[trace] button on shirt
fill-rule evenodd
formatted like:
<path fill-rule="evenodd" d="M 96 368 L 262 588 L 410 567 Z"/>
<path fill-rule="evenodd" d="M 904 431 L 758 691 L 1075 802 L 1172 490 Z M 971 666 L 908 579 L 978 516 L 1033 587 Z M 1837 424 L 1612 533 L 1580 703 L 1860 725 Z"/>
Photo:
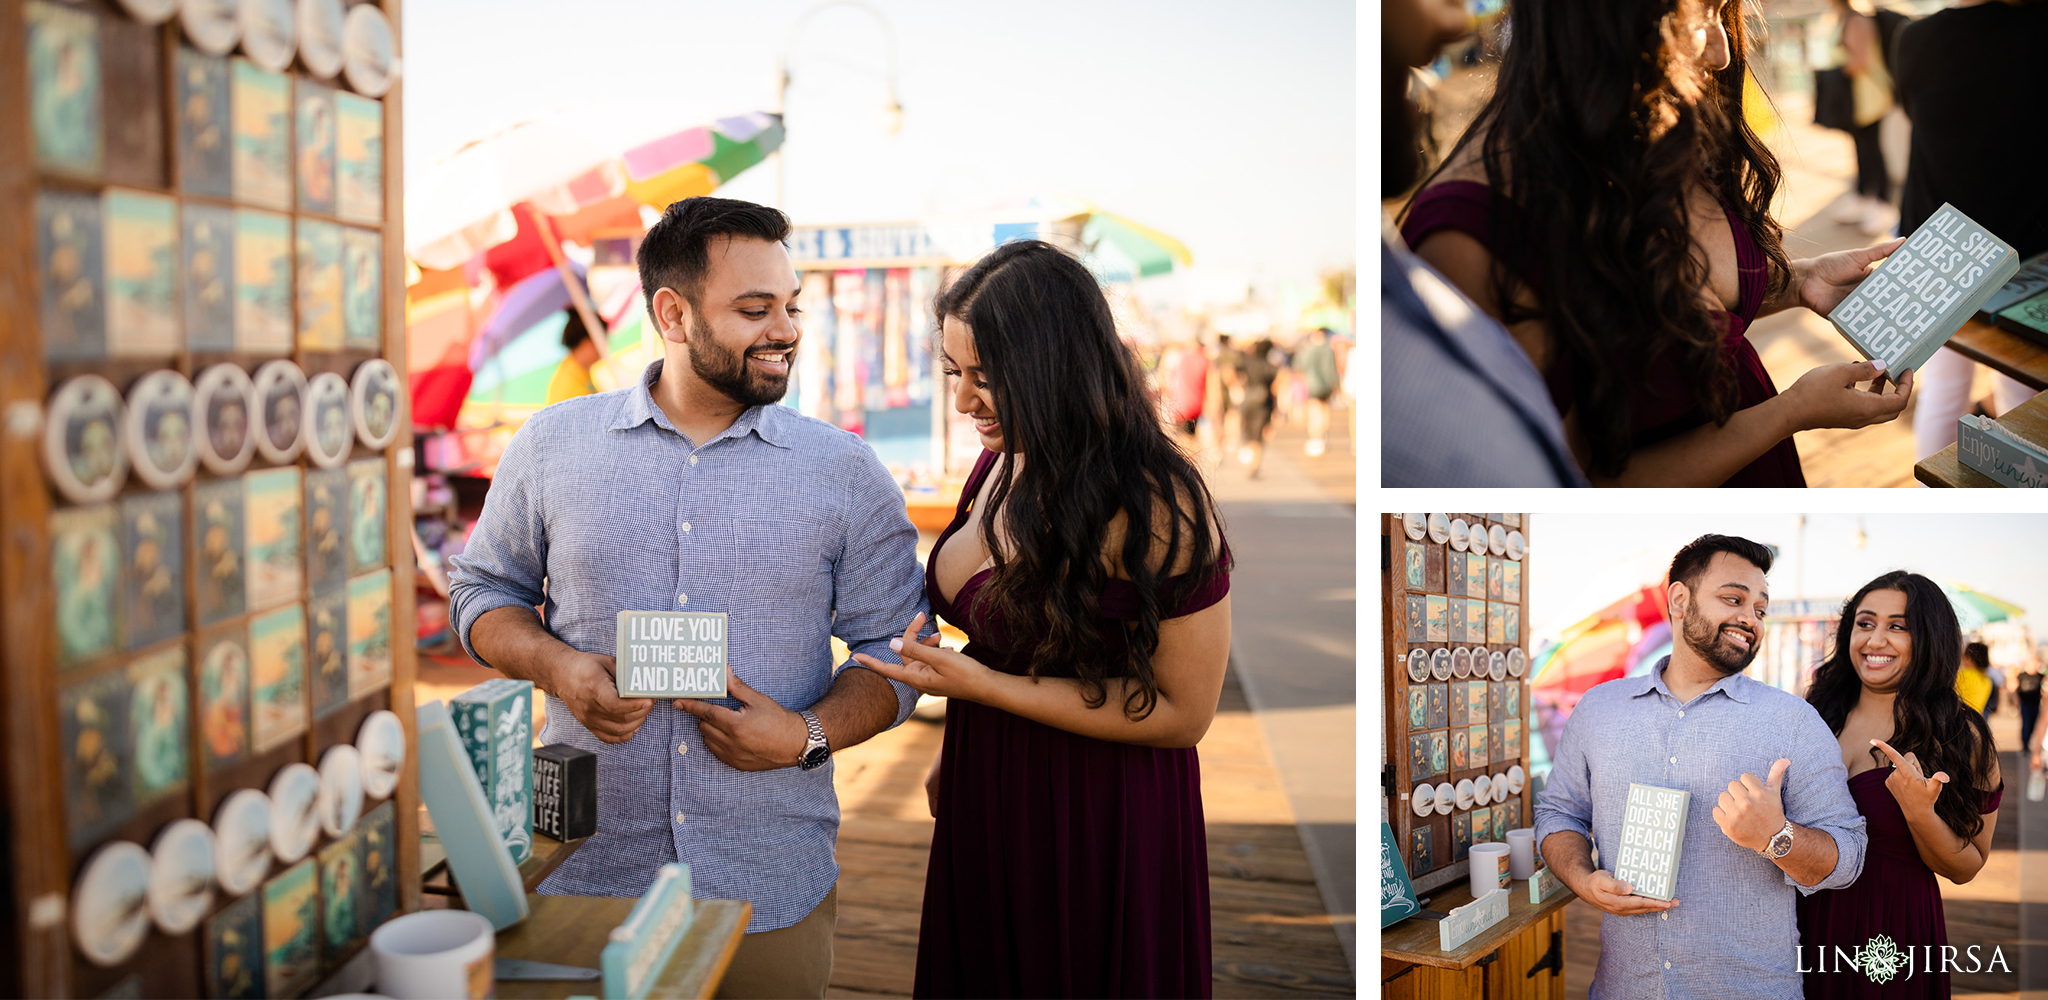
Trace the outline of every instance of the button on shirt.
<path fill-rule="evenodd" d="M 619 610 L 682 610 L 728 613 L 728 655 L 734 674 L 789 710 L 808 709 L 835 680 L 829 639 L 836 634 L 854 651 L 900 663 L 887 644 L 926 608 L 922 574 L 900 490 L 869 447 L 853 435 L 779 405 L 752 407 L 714 439 L 697 446 L 674 428 L 649 394 L 662 366 L 657 360 L 632 388 L 559 402 L 538 412 L 514 436 L 501 460 L 482 515 L 450 574 L 451 613 L 466 649 L 475 620 L 499 606 L 542 607 L 548 630 L 568 645 L 590 653 L 614 655 Z M 549 694 L 543 741 L 568 743 L 598 754 L 599 830 L 540 889 L 553 894 L 640 896 L 665 862 L 687 862 L 698 895 L 751 901 L 750 932 L 786 927 L 808 915 L 837 880 L 834 845 L 839 816 L 831 766 L 741 773 L 704 751 L 697 718 L 659 700 L 627 744 L 604 744 L 580 724 L 561 700 Z M 896 683 L 899 725 L 915 706 L 916 692 Z"/>
<path fill-rule="evenodd" d="M 1609 681 L 1588 691 L 1566 723 L 1547 784 L 1534 809 L 1537 843 L 1560 831 L 1577 831 L 1603 850 L 1598 867 L 1611 872 L 1619 845 L 1628 787 L 1632 782 L 1691 792 L 1674 893 L 1682 905 L 1659 914 L 1602 917 L 1602 950 L 1590 996 L 1597 998 L 1801 998 L 1795 894 L 1845 887 L 1860 875 L 1866 847 L 1865 824 L 1848 789 L 1838 742 L 1814 709 L 1797 697 L 1740 674 L 1723 679 L 1682 705 L 1664 683 L 1668 656 L 1648 675 Z M 1800 886 L 1770 860 L 1728 839 L 1711 814 L 1728 783 L 1746 772 L 1763 779 L 1779 757 L 1792 760 L 1783 785 L 1784 811 L 1791 822 L 1832 835 L 1839 855 L 1835 869 L 1815 887 Z"/>

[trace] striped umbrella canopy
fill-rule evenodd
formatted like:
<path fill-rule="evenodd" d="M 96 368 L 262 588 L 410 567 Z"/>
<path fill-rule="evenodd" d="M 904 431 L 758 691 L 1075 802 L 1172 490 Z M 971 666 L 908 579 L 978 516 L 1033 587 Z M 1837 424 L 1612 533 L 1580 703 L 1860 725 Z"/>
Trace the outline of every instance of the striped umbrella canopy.
<path fill-rule="evenodd" d="M 1082 238 L 1103 261 L 1106 269 L 1126 272 L 1131 277 L 1147 277 L 1170 273 L 1177 263 L 1183 266 L 1191 264 L 1192 255 L 1186 246 L 1171 236 L 1113 214 L 1097 211 L 1090 215 L 1082 231 Z M 1117 268 L 1112 262 L 1124 265 Z"/>
<path fill-rule="evenodd" d="M 1975 590 L 1961 583 L 1945 581 L 1941 585 L 1956 612 L 1961 630 L 1967 634 L 1981 629 L 1987 624 L 2020 617 L 2025 614 L 2024 609 L 2009 602 Z"/>

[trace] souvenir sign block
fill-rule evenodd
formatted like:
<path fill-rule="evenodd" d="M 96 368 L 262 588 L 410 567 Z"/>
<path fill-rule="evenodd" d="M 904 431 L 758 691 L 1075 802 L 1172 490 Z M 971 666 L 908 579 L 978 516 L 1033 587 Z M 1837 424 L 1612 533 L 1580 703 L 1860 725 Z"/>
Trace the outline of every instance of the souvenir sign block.
<path fill-rule="evenodd" d="M 1487 928 L 1505 919 L 1508 915 L 1510 891 L 1503 889 L 1496 889 L 1487 895 L 1454 910 L 1443 920 L 1438 923 L 1441 949 L 1447 953 L 1474 939 Z"/>
<path fill-rule="evenodd" d="M 1465 553 L 1453 551 L 1447 555 L 1447 588 L 1450 596 L 1457 598 L 1465 596 Z"/>
<path fill-rule="evenodd" d="M 1489 641 L 1486 629 L 1486 601 L 1473 598 L 1466 603 L 1466 629 L 1468 640 L 1475 643 Z"/>
<path fill-rule="evenodd" d="M 252 737 L 255 751 L 260 754 L 304 732 L 307 719 L 304 688 L 305 618 L 302 605 L 295 604 L 249 619 L 250 639 L 252 715 Z"/>
<path fill-rule="evenodd" d="M 722 613 L 620 611 L 617 618 L 616 679 L 620 698 L 727 698 L 726 615 Z"/>
<path fill-rule="evenodd" d="M 104 178 L 112 183 L 157 188 L 165 186 L 164 119 L 156 110 L 164 107 L 161 33 L 138 21 L 121 18 L 105 18 L 101 22 L 104 122 Z M 123 6 L 136 7 L 145 2 L 161 3 L 165 0 L 136 0 Z M 151 109 L 150 113 L 134 113 L 134 109 Z"/>
<path fill-rule="evenodd" d="M 1426 596 L 1417 594 L 1406 595 L 1407 625 L 1407 641 L 1411 644 L 1420 644 L 1426 641 Z"/>
<path fill-rule="evenodd" d="M 378 352 L 382 345 L 382 276 L 383 260 L 381 235 L 372 231 L 345 226 L 342 230 L 342 302 L 344 347 Z"/>
<path fill-rule="evenodd" d="M 387 560 L 386 543 L 387 528 L 386 505 L 385 464 L 383 458 L 370 458 L 349 463 L 347 470 L 349 481 L 349 567 L 354 574 L 385 565 Z"/>
<path fill-rule="evenodd" d="M 533 750 L 534 831 L 564 842 L 591 836 L 596 832 L 597 808 L 597 759 L 595 753 L 567 744 L 554 744 Z"/>
<path fill-rule="evenodd" d="M 382 105 L 377 101 L 346 92 L 335 94 L 337 185 L 337 214 L 345 220 L 375 224 L 383 220 L 383 186 Z"/>
<path fill-rule="evenodd" d="M 1468 559 L 1466 566 L 1465 592 L 1469 597 L 1482 598 L 1487 595 L 1487 559 L 1476 555 Z"/>
<path fill-rule="evenodd" d="M 302 218 L 297 223 L 297 256 L 298 348 L 305 351 L 333 351 L 343 347 L 343 283 L 341 230 L 336 224 Z"/>
<path fill-rule="evenodd" d="M 263 354 L 286 354 L 293 348 L 292 238 L 289 216 L 241 209 L 236 214 L 235 271 L 236 277 L 235 346 L 238 351 Z"/>
<path fill-rule="evenodd" d="M 90 195 L 44 190 L 37 195 L 37 248 L 40 278 L 40 321 L 45 357 L 53 361 L 97 359 L 106 355 L 103 231 L 100 200 Z"/>
<path fill-rule="evenodd" d="M 1383 928 L 1417 912 L 1420 906 L 1405 866 L 1401 861 L 1399 846 L 1391 826 L 1383 821 L 1380 880 Z"/>
<path fill-rule="evenodd" d="M 126 672 L 131 689 L 129 723 L 135 803 L 141 807 L 183 789 L 188 777 L 188 693 L 185 649 L 177 647 L 143 658 L 130 665 Z"/>
<path fill-rule="evenodd" d="M 2019 268 L 2020 260 L 2014 248 L 1946 202 L 1906 242 L 1848 294 L 1828 315 L 1829 321 L 1867 358 L 1884 361 L 1890 374 L 1919 369 Z"/>
<path fill-rule="evenodd" d="M 502 839 L 471 762 L 454 731 L 447 705 L 431 700 L 417 709 L 417 751 L 419 759 L 419 794 L 446 849 L 450 871 L 463 888 L 466 904 L 501 929 L 526 918 L 530 911 L 519 873 Z"/>
<path fill-rule="evenodd" d="M 205 626 L 242 613 L 246 606 L 246 577 L 244 555 L 244 487 L 239 479 L 202 482 L 194 490 L 198 624 Z"/>
<path fill-rule="evenodd" d="M 1446 727 L 1449 712 L 1447 690 L 1445 684 L 1432 684 L 1427 686 L 1427 716 L 1425 724 L 1422 728 L 1439 729 Z"/>
<path fill-rule="evenodd" d="M 306 473 L 306 563 L 309 588 L 316 593 L 339 590 L 347 578 L 347 554 L 342 541 L 346 514 L 344 503 L 348 489 L 348 478 L 345 469 L 313 469 Z"/>
<path fill-rule="evenodd" d="M 108 354 L 119 357 L 169 357 L 182 347 L 182 319 L 178 304 L 179 266 L 177 202 L 171 198 L 112 188 L 103 196 L 106 260 Z"/>
<path fill-rule="evenodd" d="M 1426 626 L 1426 641 L 1436 643 L 1449 641 L 1448 606 L 1448 597 L 1427 594 L 1425 598 L 1427 619 Z"/>
<path fill-rule="evenodd" d="M 30 114 L 37 165 L 46 170 L 90 176 L 99 173 L 104 153 L 102 134 L 103 92 L 97 18 L 77 6 L 31 0 L 22 9 L 26 29 Z"/>
<path fill-rule="evenodd" d="M 205 933 L 206 949 L 205 963 L 207 996 L 247 1000 L 264 996 L 262 915 L 259 896 L 249 895 L 224 908 L 207 921 Z"/>
<path fill-rule="evenodd" d="M 1504 569 L 1505 561 L 1498 558 L 1489 558 L 1488 563 L 1488 586 L 1487 595 L 1491 600 L 1498 601 L 1503 599 L 1504 587 Z"/>
<path fill-rule="evenodd" d="M 181 185 L 186 192 L 224 198 L 232 194 L 230 97 L 228 64 L 225 59 L 180 46 L 176 58 L 176 88 L 177 148 Z"/>
<path fill-rule="evenodd" d="M 1468 732 L 1462 728 L 1451 732 L 1450 749 L 1450 769 L 1455 770 L 1462 770 L 1470 767 Z"/>
<path fill-rule="evenodd" d="M 330 961 L 346 957 L 360 945 L 368 930 L 358 922 L 358 908 L 362 871 L 361 843 L 358 834 L 352 833 L 321 848 L 317 856 L 322 906 L 323 944 Z"/>
<path fill-rule="evenodd" d="M 246 600 L 251 610 L 272 607 L 295 598 L 301 593 L 301 517 L 302 489 L 300 469 L 294 467 L 257 471 L 242 477 L 245 485 L 246 561 Z"/>
<path fill-rule="evenodd" d="M 1424 547 L 1413 542 L 1404 543 L 1405 559 L 1405 576 L 1407 588 L 1420 591 L 1424 586 Z"/>
<path fill-rule="evenodd" d="M 177 371 L 160 370 L 139 378 L 129 392 L 122 429 L 127 458 L 136 476 L 152 487 L 166 490 L 183 484 L 195 472 L 199 458 L 194 442 L 194 407 L 196 396 L 192 383 Z"/>
<path fill-rule="evenodd" d="M 65 786 L 65 818 L 68 843 L 75 849 L 95 842 L 126 820 L 133 812 L 129 715 L 130 690 L 125 673 L 111 673 L 64 688 L 58 696 Z"/>
<path fill-rule="evenodd" d="M 312 690 L 314 718 L 322 718 L 349 701 L 347 661 L 346 594 L 338 587 L 331 592 L 314 594 L 307 607 L 310 637 L 308 675 Z"/>
<path fill-rule="evenodd" d="M 1509 604 L 1519 604 L 1521 600 L 1521 562 L 1509 560 L 1503 562 L 1503 597 Z"/>
<path fill-rule="evenodd" d="M 346 625 L 348 630 L 349 695 L 351 700 L 390 684 L 391 675 L 391 574 L 387 568 L 349 581 L 347 591 Z"/>
<path fill-rule="evenodd" d="M 75 665 L 113 651 L 117 645 L 120 571 L 116 510 L 111 504 L 79 508 L 61 508 L 50 514 L 51 561 L 60 665 Z"/>
<path fill-rule="evenodd" d="M 334 215 L 336 171 L 335 94 L 330 88 L 299 78 L 295 83 L 296 120 L 295 126 L 298 205 L 301 210 L 327 215 Z"/>
<path fill-rule="evenodd" d="M 185 569 L 182 495 L 176 491 L 130 494 L 121 501 L 122 548 L 125 645 L 133 650 L 174 636 L 185 630 Z"/>
<path fill-rule="evenodd" d="M 1447 599 L 1448 629 L 1446 641 L 1461 643 L 1467 641 L 1464 625 L 1466 599 L 1461 597 L 1451 597 Z"/>
<path fill-rule="evenodd" d="M 1690 797 L 1690 792 L 1631 782 L 1629 787 L 1621 839 L 1613 863 L 1614 876 L 1630 885 L 1634 895 L 1669 901 L 1674 895 L 1676 872 L 1681 852 Z"/>
<path fill-rule="evenodd" d="M 235 232 L 234 213 L 227 208 L 190 202 L 183 209 L 183 259 L 184 271 L 183 304 L 187 345 L 194 351 L 226 352 L 234 348 L 235 302 L 233 292 Z"/>
<path fill-rule="evenodd" d="M 357 915 L 360 928 L 366 934 L 396 914 L 398 904 L 395 871 L 395 806 L 387 802 L 370 811 L 364 818 L 360 831 L 359 843 L 362 851 L 361 879 Z"/>
<path fill-rule="evenodd" d="M 288 869 L 264 885 L 262 896 L 262 914 L 265 979 L 269 996 L 291 996 L 311 985 L 319 974 L 318 911 L 318 883 L 313 860 L 307 859 Z"/>
<path fill-rule="evenodd" d="M 658 974 L 664 967 L 691 923 L 693 907 L 689 866 L 671 863 L 662 866 L 653 884 L 632 909 L 624 923 L 614 930 L 601 955 L 605 996 L 637 1000 L 646 997 Z"/>
<path fill-rule="evenodd" d="M 1507 643 L 1520 643 L 1519 614 L 1519 606 L 1510 604 L 1504 607 L 1503 641 Z"/>
<path fill-rule="evenodd" d="M 231 61 L 233 147 L 232 174 L 234 197 L 239 201 L 268 208 L 290 210 L 293 196 L 289 155 L 290 80 L 282 74 L 265 71 L 244 58 Z"/>
<path fill-rule="evenodd" d="M 200 664 L 199 726 L 207 764 L 210 769 L 239 759 L 249 751 L 249 697 L 250 667 L 243 627 L 238 624 L 200 638 L 198 644 Z"/>
<path fill-rule="evenodd" d="M 1450 861 L 1454 863 L 1467 860 L 1472 842 L 1471 817 L 1470 812 L 1460 812 L 1453 816 L 1451 825 L 1452 851 Z"/>
<path fill-rule="evenodd" d="M 1434 868 L 1433 843 L 1433 828 L 1426 826 L 1417 826 L 1410 831 L 1409 858 L 1415 872 L 1419 874 L 1428 872 Z"/>
<path fill-rule="evenodd" d="M 500 837 L 505 841 L 515 863 L 523 863 L 533 852 L 533 764 L 531 750 L 531 715 L 533 683 L 496 677 L 451 699 L 448 707 L 457 734 L 474 767 Z"/>
<path fill-rule="evenodd" d="M 1427 689 L 1421 686 L 1411 686 L 1406 689 L 1409 703 L 1408 724 L 1410 730 L 1420 730 L 1427 727 Z"/>

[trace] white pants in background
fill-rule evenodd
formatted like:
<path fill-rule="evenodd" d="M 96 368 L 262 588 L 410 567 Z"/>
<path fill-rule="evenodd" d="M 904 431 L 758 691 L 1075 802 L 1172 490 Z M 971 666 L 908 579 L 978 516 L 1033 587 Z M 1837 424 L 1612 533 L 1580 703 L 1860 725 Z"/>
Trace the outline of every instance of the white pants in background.
<path fill-rule="evenodd" d="M 1915 375 L 1913 425 L 1917 462 L 1957 442 L 1957 420 L 1970 411 L 1972 386 L 1979 364 L 1953 350 L 1943 349 L 1936 352 Z M 1993 373 L 1994 401 L 1998 413 L 2003 413 L 2032 397 L 2035 393 L 2022 384 L 2002 374 Z"/>

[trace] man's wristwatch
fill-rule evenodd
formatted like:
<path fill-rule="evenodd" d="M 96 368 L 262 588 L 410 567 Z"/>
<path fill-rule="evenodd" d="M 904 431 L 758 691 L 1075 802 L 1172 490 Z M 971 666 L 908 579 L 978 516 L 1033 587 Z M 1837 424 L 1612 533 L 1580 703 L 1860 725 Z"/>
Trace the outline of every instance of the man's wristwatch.
<path fill-rule="evenodd" d="M 1773 860 L 1784 858 L 1789 852 L 1792 846 L 1794 831 L 1794 825 L 1788 820 L 1782 830 L 1775 834 L 1758 853 Z"/>
<path fill-rule="evenodd" d="M 825 764 L 831 755 L 831 749 L 821 724 L 816 716 L 807 710 L 797 712 L 808 728 L 808 737 L 801 753 L 798 766 L 803 770 L 812 770 Z"/>

